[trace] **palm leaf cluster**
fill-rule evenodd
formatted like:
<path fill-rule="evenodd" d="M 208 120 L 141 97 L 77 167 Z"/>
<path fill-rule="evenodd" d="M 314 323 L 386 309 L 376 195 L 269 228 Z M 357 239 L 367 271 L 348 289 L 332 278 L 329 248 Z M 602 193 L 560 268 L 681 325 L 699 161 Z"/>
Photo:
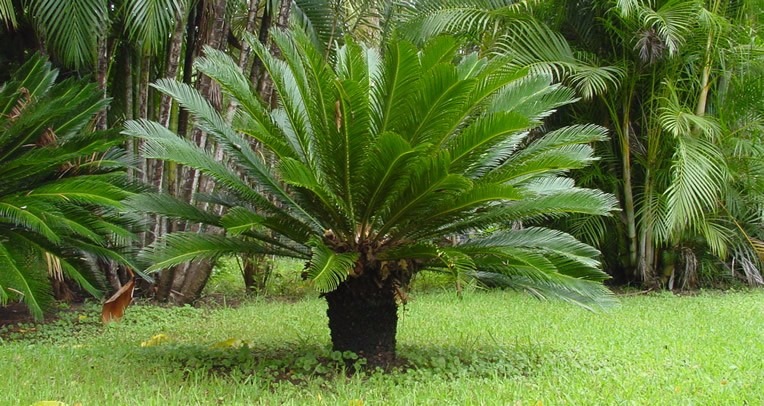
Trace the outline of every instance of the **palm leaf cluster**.
<path fill-rule="evenodd" d="M 115 149 L 124 139 L 115 133 L 92 133 L 88 128 L 92 117 L 108 103 L 94 85 L 68 80 L 56 84 L 57 73 L 43 57 L 34 55 L 0 90 L 0 303 L 19 298 L 24 300 L 36 317 L 41 317 L 44 308 L 51 298 L 49 278 L 70 278 L 94 295 L 99 295 L 98 281 L 84 260 L 85 255 L 127 262 L 120 254 L 111 250 L 111 246 L 126 244 L 131 235 L 117 215 L 122 206 L 120 201 L 130 194 L 122 186 L 125 182 L 120 153 Z"/>
<path fill-rule="evenodd" d="M 330 292 L 347 280 L 372 272 L 380 285 L 392 278 L 396 286 L 404 287 L 415 271 L 428 269 L 526 290 L 541 297 L 558 296 L 589 306 L 609 301 L 608 291 L 599 284 L 607 276 L 598 269 L 598 251 L 565 233 L 540 227 L 522 227 L 523 223 L 575 213 L 606 215 L 614 208 L 614 197 L 595 190 L 578 188 L 566 173 L 594 161 L 590 144 L 607 138 L 603 128 L 589 125 L 566 127 L 544 134 L 538 129 L 555 108 L 575 101 L 572 89 L 550 84 L 552 77 L 542 72 L 530 73 L 498 58 L 489 61 L 472 54 L 463 57 L 454 38 L 438 37 L 420 50 L 407 41 L 390 40 L 380 51 L 348 39 L 328 60 L 303 31 L 272 33 L 284 59 L 275 59 L 255 38 L 248 39 L 273 81 L 280 105 L 273 110 L 253 95 L 257 93 L 233 61 L 223 53 L 208 48 L 195 67 L 218 82 L 225 93 L 240 107 L 231 126 L 191 87 L 168 79 L 154 85 L 196 116 L 197 125 L 213 137 L 226 156 L 222 163 L 209 153 L 152 121 L 128 121 L 125 133 L 145 139 L 144 155 L 192 166 L 217 181 L 215 196 L 200 196 L 227 208 L 222 215 L 159 195 L 136 196 L 131 204 L 164 215 L 203 223 L 226 231 L 218 236 L 177 232 L 157 241 L 144 254 L 156 270 L 189 261 L 243 253 L 266 253 L 305 259 L 307 276 L 319 291 Z"/>

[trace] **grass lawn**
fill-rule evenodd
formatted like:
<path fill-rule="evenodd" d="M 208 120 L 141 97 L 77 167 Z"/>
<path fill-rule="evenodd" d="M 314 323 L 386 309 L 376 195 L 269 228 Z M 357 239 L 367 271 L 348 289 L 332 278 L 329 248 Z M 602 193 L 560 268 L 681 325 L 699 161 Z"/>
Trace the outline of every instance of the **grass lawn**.
<path fill-rule="evenodd" d="M 40 326 L 18 326 L 0 331 L 0 367 L 0 405 L 29 405 L 39 401 L 61 401 L 71 405 L 317 404 L 346 405 L 432 404 L 543 405 L 639 404 L 764 405 L 764 290 L 729 293 L 708 293 L 692 296 L 658 295 L 623 297 L 621 307 L 604 314 L 592 314 L 571 305 L 536 300 L 512 292 L 474 292 L 460 300 L 452 293 L 415 294 L 401 315 L 398 338 L 399 353 L 411 362 L 407 369 L 389 374 L 367 373 L 348 377 L 339 371 L 342 362 L 325 362 L 341 355 L 330 353 L 324 301 L 315 298 L 289 302 L 270 300 L 251 301 L 238 308 L 184 308 L 130 307 L 123 322 L 101 327 L 97 308 L 91 305 L 66 314 L 58 321 Z"/>

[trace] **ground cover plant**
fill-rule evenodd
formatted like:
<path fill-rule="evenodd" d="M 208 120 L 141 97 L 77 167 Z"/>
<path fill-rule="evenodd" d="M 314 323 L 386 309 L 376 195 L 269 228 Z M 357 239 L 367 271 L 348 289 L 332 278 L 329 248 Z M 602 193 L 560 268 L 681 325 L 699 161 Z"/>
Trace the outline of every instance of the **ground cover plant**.
<path fill-rule="evenodd" d="M 235 308 L 165 308 L 139 305 L 130 308 L 122 323 L 101 326 L 97 306 L 87 306 L 66 312 L 57 321 L 43 325 L 4 326 L 0 331 L 0 365 L 4 366 L 4 379 L 0 381 L 0 403 L 28 405 L 41 400 L 100 405 L 205 404 L 508 404 L 758 404 L 763 403 L 764 361 L 754 354 L 764 353 L 764 328 L 760 316 L 764 311 L 764 291 L 747 291 L 679 296 L 668 294 L 622 296 L 620 307 L 605 314 L 593 314 L 576 307 L 538 301 L 513 292 L 475 292 L 458 298 L 452 292 L 415 294 L 411 303 L 402 311 L 399 329 L 399 354 L 409 362 L 408 368 L 384 374 L 369 372 L 348 376 L 341 372 L 343 363 L 325 361 L 342 356 L 331 352 L 329 332 L 323 319 L 326 302 L 313 298 L 290 302 L 258 299 Z"/>

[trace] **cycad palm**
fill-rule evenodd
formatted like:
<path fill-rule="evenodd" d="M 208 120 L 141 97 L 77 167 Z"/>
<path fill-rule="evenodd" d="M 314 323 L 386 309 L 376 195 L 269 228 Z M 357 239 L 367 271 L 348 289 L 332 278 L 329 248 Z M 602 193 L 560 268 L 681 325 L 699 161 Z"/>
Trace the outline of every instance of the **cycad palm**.
<path fill-rule="evenodd" d="M 199 126 L 215 138 L 226 155 L 224 162 L 216 162 L 208 153 L 151 121 L 127 122 L 126 133 L 146 139 L 145 155 L 195 167 L 218 182 L 214 201 L 228 208 L 222 217 L 159 195 L 139 197 L 134 203 L 152 211 L 224 228 L 225 236 L 178 233 L 163 238 L 146 252 L 155 270 L 190 261 L 237 253 L 270 253 L 307 260 L 306 275 L 327 298 L 329 321 L 334 349 L 358 351 L 366 355 L 394 355 L 397 303 L 413 274 L 421 270 L 434 270 L 527 290 L 541 297 L 559 297 L 593 307 L 612 300 L 600 282 L 607 276 L 598 269 L 597 251 L 566 234 L 538 227 L 504 231 L 525 221 L 574 213 L 605 215 L 613 208 L 614 198 L 598 191 L 576 188 L 565 173 L 593 161 L 591 143 L 605 139 L 604 129 L 593 126 L 567 127 L 543 135 L 538 131 L 542 118 L 573 99 L 571 90 L 550 84 L 550 78 L 510 67 L 502 60 L 487 61 L 471 55 L 459 59 L 453 38 L 439 38 L 420 51 L 404 41 L 392 41 L 380 52 L 349 40 L 328 63 L 304 33 L 273 33 L 285 60 L 276 60 L 255 40 L 249 40 L 271 75 L 280 100 L 278 109 L 267 109 L 230 57 L 209 48 L 196 67 L 214 79 L 241 106 L 232 128 L 192 88 L 168 79 L 155 85 L 193 113 Z M 256 140 L 274 160 L 275 167 L 250 145 Z"/>
<path fill-rule="evenodd" d="M 87 271 L 88 267 L 82 258 L 84 253 L 126 262 L 123 256 L 107 248 L 115 243 L 125 243 L 131 234 L 118 224 L 123 222 L 116 218 L 116 209 L 121 208 L 121 200 L 131 194 L 118 185 L 125 184 L 119 154 L 110 149 L 124 141 L 114 133 L 92 133 L 86 127 L 92 116 L 108 104 L 94 86 L 70 80 L 54 85 L 57 74 L 41 56 L 35 56 L 28 61 L 11 80 L 0 89 L 0 304 L 19 297 L 24 300 L 37 318 L 42 317 L 42 312 L 51 295 L 46 268 L 53 277 L 69 277 L 93 294 L 99 295 L 96 282 Z"/>

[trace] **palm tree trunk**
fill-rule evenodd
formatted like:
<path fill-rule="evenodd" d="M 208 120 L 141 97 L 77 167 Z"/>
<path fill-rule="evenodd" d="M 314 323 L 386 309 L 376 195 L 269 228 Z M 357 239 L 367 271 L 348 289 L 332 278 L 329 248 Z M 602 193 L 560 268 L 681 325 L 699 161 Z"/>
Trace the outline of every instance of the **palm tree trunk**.
<path fill-rule="evenodd" d="M 107 81 L 109 64 L 108 41 L 106 35 L 100 34 L 98 40 L 98 49 L 96 75 L 96 79 L 99 90 L 103 93 L 103 97 L 107 98 Z M 108 126 L 107 119 L 107 110 L 104 109 L 97 114 L 95 128 L 98 130 L 106 130 Z"/>
<path fill-rule="evenodd" d="M 630 112 L 631 98 L 627 96 L 623 106 L 623 120 L 621 124 L 620 138 L 621 150 L 622 167 L 624 202 L 624 208 L 627 224 L 627 235 L 629 243 L 629 267 L 632 272 L 636 268 L 637 262 L 638 245 L 636 228 L 635 207 L 633 194 L 630 137 L 631 139 L 630 118 Z"/>
<path fill-rule="evenodd" d="M 370 365 L 384 366 L 395 358 L 397 322 L 396 290 L 390 278 L 383 282 L 381 287 L 376 277 L 377 273 L 375 269 L 367 269 L 359 276 L 350 278 L 344 282 L 335 290 L 325 295 L 328 306 L 327 313 L 333 349 L 337 351 L 351 351 L 367 359 Z"/>
<path fill-rule="evenodd" d="M 698 102 L 696 108 L 695 114 L 702 117 L 706 111 L 707 99 L 710 87 L 710 77 L 712 65 L 711 50 L 713 43 L 713 33 L 709 31 L 706 47 L 706 56 L 705 56 L 701 79 L 701 87 Z"/>
<path fill-rule="evenodd" d="M 162 275 L 157 293 L 157 299 L 162 300 L 171 298 L 173 302 L 180 305 L 190 303 L 198 299 L 211 274 L 214 263 L 210 261 L 199 261 L 165 271 L 166 275 Z M 198 23 L 199 36 L 194 44 L 188 43 L 187 52 L 199 53 L 205 44 L 218 49 L 225 49 L 228 28 L 224 18 L 226 0 L 214 0 L 200 5 L 196 12 L 201 13 Z M 181 196 L 186 200 L 192 203 L 194 194 L 198 192 L 209 192 L 212 182 L 207 182 L 198 171 L 188 170 L 183 175 L 185 179 Z M 212 85 L 211 79 L 205 76 L 201 76 L 198 81 L 196 87 L 203 96 L 209 100 L 214 98 L 219 90 Z M 189 138 L 203 149 L 207 147 L 207 134 L 195 128 Z M 203 232 L 198 225 L 185 225 L 186 231 Z M 188 64 L 185 68 L 191 69 Z"/>
<path fill-rule="evenodd" d="M 260 83 L 259 92 L 265 102 L 266 101 L 273 109 L 276 105 L 276 98 L 274 94 L 272 80 L 265 74 Z M 282 0 L 277 18 L 277 27 L 283 29 L 287 27 L 289 14 L 291 9 L 291 1 L 287 0 Z M 281 56 L 281 52 L 275 44 L 271 44 L 270 53 L 274 55 L 277 58 Z"/>
<path fill-rule="evenodd" d="M 272 23 L 271 16 L 271 12 L 270 7 L 266 6 L 262 16 L 258 35 L 258 39 L 261 44 L 267 45 L 268 35 Z M 259 80 L 261 79 L 263 68 L 263 63 L 256 55 L 250 71 L 250 82 L 257 85 Z"/>

